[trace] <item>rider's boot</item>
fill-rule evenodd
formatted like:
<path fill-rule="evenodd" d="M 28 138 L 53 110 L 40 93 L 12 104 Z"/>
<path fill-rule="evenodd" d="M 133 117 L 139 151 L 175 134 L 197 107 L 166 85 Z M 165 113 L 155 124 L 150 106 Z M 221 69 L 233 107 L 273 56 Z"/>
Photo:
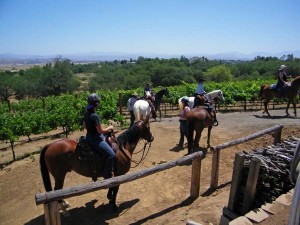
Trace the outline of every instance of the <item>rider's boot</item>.
<path fill-rule="evenodd" d="M 216 116 L 216 111 L 213 111 L 214 115 L 214 120 L 213 124 L 214 126 L 218 126 L 219 123 L 218 122 Z"/>

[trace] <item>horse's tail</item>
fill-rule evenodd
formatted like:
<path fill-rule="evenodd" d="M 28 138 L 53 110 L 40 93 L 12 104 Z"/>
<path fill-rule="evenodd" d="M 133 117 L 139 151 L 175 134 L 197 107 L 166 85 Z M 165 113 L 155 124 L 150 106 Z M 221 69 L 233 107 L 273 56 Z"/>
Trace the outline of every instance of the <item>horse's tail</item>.
<path fill-rule="evenodd" d="M 261 86 L 260 91 L 258 96 L 260 100 L 263 96 L 263 91 L 266 85 L 264 84 L 262 85 Z"/>
<path fill-rule="evenodd" d="M 135 121 L 139 121 L 140 119 L 140 111 L 139 107 L 135 108 L 134 109 Z"/>
<path fill-rule="evenodd" d="M 52 191 L 52 187 L 49 172 L 45 162 L 45 153 L 48 148 L 49 145 L 46 145 L 42 150 L 40 154 L 40 168 L 43 181 L 46 192 Z"/>

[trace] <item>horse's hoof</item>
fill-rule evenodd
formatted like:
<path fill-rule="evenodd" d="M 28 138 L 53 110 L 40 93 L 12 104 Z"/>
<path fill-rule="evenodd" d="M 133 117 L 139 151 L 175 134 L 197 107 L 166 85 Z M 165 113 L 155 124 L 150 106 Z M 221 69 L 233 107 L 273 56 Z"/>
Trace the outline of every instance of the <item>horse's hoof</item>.
<path fill-rule="evenodd" d="M 112 211 L 115 213 L 117 213 L 119 209 L 119 208 L 116 204 L 114 200 L 110 200 L 109 203 L 110 204 L 112 205 Z"/>
<path fill-rule="evenodd" d="M 112 208 L 113 213 L 118 213 L 119 211 L 119 207 L 117 205 L 113 205 Z"/>
<path fill-rule="evenodd" d="M 111 204 L 111 201 L 115 200 L 114 199 L 114 197 L 112 193 L 108 193 L 107 196 L 107 197 Z"/>

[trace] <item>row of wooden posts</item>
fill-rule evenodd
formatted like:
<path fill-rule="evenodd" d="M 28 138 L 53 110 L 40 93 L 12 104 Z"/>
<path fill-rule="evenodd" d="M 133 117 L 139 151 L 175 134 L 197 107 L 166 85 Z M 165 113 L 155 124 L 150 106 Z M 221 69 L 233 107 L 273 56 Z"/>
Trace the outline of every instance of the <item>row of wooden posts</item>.
<path fill-rule="evenodd" d="M 58 205 L 58 200 L 81 195 L 102 189 L 105 189 L 135 180 L 177 166 L 184 165 L 191 161 L 192 161 L 190 196 L 195 198 L 199 197 L 200 188 L 201 166 L 201 161 L 204 156 L 202 151 L 198 151 L 184 157 L 158 165 L 157 166 L 140 171 L 130 173 L 120 176 L 105 180 L 90 183 L 78 186 L 66 188 L 59 190 L 43 193 L 35 194 L 36 205 L 44 204 L 45 214 L 45 221 L 46 225 L 61 225 Z M 260 136 L 267 134 L 273 134 L 274 144 L 281 142 L 281 133 L 283 126 L 281 125 L 277 125 L 272 127 L 242 138 L 219 145 L 215 146 L 211 148 L 213 154 L 212 159 L 211 182 L 210 187 L 214 189 L 218 186 L 220 155 L 220 151 L 223 149 L 248 141 Z"/>

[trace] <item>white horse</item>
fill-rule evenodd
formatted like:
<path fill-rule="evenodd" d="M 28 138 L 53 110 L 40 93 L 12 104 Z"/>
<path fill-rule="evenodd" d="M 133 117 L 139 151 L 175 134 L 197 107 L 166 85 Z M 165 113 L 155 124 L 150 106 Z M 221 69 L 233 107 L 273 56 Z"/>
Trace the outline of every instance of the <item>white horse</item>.
<path fill-rule="evenodd" d="M 224 101 L 225 99 L 223 95 L 223 92 L 220 90 L 215 90 L 206 94 L 208 99 L 211 103 L 219 101 Z M 195 97 L 188 97 L 189 99 L 189 105 L 190 109 L 192 109 L 194 105 L 194 101 Z M 181 109 L 182 111 L 183 106 L 182 101 L 181 103 L 182 96 L 178 101 L 180 111 Z"/>
<path fill-rule="evenodd" d="M 143 120 L 147 118 L 146 117 L 150 115 L 156 120 L 156 112 L 151 112 L 151 107 L 147 101 L 143 99 L 139 99 L 141 100 L 136 101 L 133 107 L 133 111 L 135 116 L 135 121 Z M 146 92 L 146 96 L 148 97 L 149 95 L 152 99 L 154 108 L 155 108 L 155 111 L 158 111 L 160 119 L 161 119 L 161 114 L 160 105 L 162 101 L 163 96 L 169 97 L 169 92 L 167 88 L 163 88 L 163 89 L 159 91 L 153 96 L 152 96 L 150 92 Z"/>
<path fill-rule="evenodd" d="M 144 100 L 137 100 L 134 105 L 133 108 L 133 110 L 135 118 L 135 122 L 139 121 L 140 120 L 145 120 L 149 115 L 150 117 L 151 112 L 151 108 L 148 102 Z"/>

